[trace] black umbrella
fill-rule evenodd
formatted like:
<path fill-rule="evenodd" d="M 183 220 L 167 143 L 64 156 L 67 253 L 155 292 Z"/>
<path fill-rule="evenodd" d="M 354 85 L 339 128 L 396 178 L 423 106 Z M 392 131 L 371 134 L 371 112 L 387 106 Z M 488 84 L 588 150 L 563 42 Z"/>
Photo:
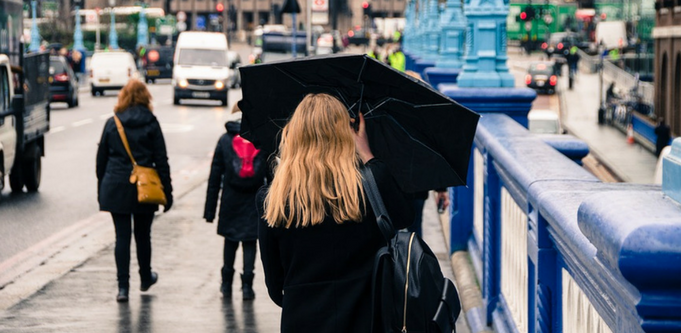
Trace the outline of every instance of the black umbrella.
<path fill-rule="evenodd" d="M 370 144 L 374 155 L 384 160 L 404 191 L 414 192 L 460 185 L 465 185 L 469 159 L 479 115 L 455 102 L 426 84 L 365 55 L 330 55 L 326 56 L 311 57 L 240 67 L 242 83 L 243 98 L 238 104 L 243 113 L 241 135 L 265 151 L 276 152 L 280 131 L 306 94 L 323 92 L 337 97 L 344 103 L 353 119 L 360 112 L 364 115 Z"/>

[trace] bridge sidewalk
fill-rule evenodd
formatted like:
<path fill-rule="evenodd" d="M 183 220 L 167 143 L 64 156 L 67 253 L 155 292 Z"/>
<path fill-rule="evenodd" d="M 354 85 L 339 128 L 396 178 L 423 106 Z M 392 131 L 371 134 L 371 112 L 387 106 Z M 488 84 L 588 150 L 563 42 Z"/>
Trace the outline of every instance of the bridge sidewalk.
<path fill-rule="evenodd" d="M 110 217 L 103 214 L 97 230 L 70 244 L 53 257 L 47 258 L 37 267 L 17 278 L 0 293 L 0 299 L 9 300 L 11 290 L 34 287 L 36 291 L 0 309 L 0 332 L 237 332 L 266 333 L 279 331 L 281 309 L 270 300 L 265 286 L 261 262 L 257 259 L 254 285 L 256 299 L 250 302 L 241 300 L 240 281 L 237 274 L 233 287 L 232 300 L 223 300 L 219 291 L 223 238 L 216 234 L 216 225 L 207 223 L 201 219 L 205 197 L 206 185 L 205 181 L 179 195 L 171 212 L 158 216 L 154 222 L 152 235 L 153 251 L 152 268 L 159 273 L 159 282 L 146 292 L 138 291 L 139 280 L 133 244 L 131 260 L 131 290 L 129 303 L 116 304 L 117 284 L 113 250 L 114 232 Z M 424 238 L 438 257 L 444 274 L 453 279 L 453 271 L 434 201 L 429 199 L 424 210 Z M 88 239 L 99 238 L 105 245 L 82 261 L 71 260 L 65 273 L 36 287 L 35 272 L 41 270 L 56 270 L 65 262 L 57 258 L 70 251 L 86 251 Z M 457 325 L 457 332 L 469 333 L 462 314 Z M 239 272 L 242 266 L 241 253 L 239 249 L 235 266 Z"/>
<path fill-rule="evenodd" d="M 599 75 L 581 71 L 576 77 L 572 91 L 568 89 L 568 75 L 561 76 L 558 94 L 560 99 L 560 110 L 563 127 L 570 133 L 583 140 L 589 145 L 591 153 L 620 179 L 626 182 L 646 184 L 653 183 L 657 159 L 654 154 L 639 144 L 628 144 L 625 135 L 614 127 L 598 124 L 599 92 L 600 88 Z M 509 65 L 517 70 L 526 70 L 530 61 L 539 59 L 539 55 L 534 53 L 531 57 L 509 50 Z"/>

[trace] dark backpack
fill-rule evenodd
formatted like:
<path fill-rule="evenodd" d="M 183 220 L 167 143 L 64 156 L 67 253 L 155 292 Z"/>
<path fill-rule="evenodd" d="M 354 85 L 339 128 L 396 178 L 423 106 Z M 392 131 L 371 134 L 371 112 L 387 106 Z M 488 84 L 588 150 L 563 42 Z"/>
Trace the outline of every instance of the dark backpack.
<path fill-rule="evenodd" d="M 263 180 L 265 176 L 266 168 L 266 163 L 263 158 L 259 155 L 260 150 L 256 149 L 252 143 L 238 135 L 232 137 L 232 149 L 234 152 L 234 157 L 231 162 L 231 174 L 228 179 L 228 183 L 232 186 L 239 189 L 248 190 L 256 189 L 264 184 Z"/>
<path fill-rule="evenodd" d="M 362 167 L 363 181 L 366 193 L 377 218 L 377 223 L 388 244 L 380 249 L 375 256 L 374 270 L 372 280 L 372 307 L 373 315 L 372 332 L 451 332 L 455 330 L 455 323 L 461 310 L 459 297 L 453 282 L 443 276 L 438 260 L 430 248 L 416 233 L 396 232 L 388 215 L 370 169 Z"/>

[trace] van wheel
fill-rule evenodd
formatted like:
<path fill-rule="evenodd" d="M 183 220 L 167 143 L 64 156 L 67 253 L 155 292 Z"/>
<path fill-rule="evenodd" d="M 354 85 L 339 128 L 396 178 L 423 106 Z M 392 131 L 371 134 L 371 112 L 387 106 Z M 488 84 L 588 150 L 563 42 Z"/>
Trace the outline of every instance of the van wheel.
<path fill-rule="evenodd" d="M 173 100 L 173 104 L 176 105 L 180 105 L 180 99 L 178 97 L 174 96 Z"/>
<path fill-rule="evenodd" d="M 228 104 L 228 99 L 226 96 L 225 98 L 221 100 L 221 105 L 223 106 L 227 106 Z"/>
<path fill-rule="evenodd" d="M 40 186 L 41 176 L 41 155 L 42 155 L 40 147 L 36 145 L 32 145 L 27 152 L 27 158 L 23 162 L 23 180 L 26 187 L 29 192 L 36 192 Z"/>
<path fill-rule="evenodd" d="M 16 165 L 13 167 L 11 172 L 9 176 L 9 180 L 11 191 L 15 193 L 21 193 L 23 189 L 24 183 L 23 184 L 22 170 L 20 164 L 22 164 L 18 161 L 15 161 Z"/>

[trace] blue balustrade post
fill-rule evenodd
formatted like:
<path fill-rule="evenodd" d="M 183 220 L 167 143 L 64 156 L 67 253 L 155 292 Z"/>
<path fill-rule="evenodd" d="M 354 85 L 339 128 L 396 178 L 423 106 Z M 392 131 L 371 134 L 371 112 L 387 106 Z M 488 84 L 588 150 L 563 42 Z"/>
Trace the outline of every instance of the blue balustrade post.
<path fill-rule="evenodd" d="M 506 62 L 506 23 L 509 5 L 507 0 L 465 0 L 463 6 L 468 25 L 466 39 L 466 49 L 465 62 L 462 72 L 456 80 L 461 87 L 514 87 L 514 78 L 509 72 Z"/>
<path fill-rule="evenodd" d="M 402 48 L 405 55 L 410 54 L 413 49 L 414 37 L 415 37 L 413 33 L 416 27 L 415 16 L 415 6 L 416 0 L 409 0 L 405 9 L 405 26 L 403 36 Z"/>
<path fill-rule="evenodd" d="M 40 50 L 41 37 L 40 36 L 38 26 L 37 27 L 36 1 L 32 0 L 31 3 L 32 18 L 31 21 L 31 35 L 30 33 L 31 38 L 29 48 L 30 52 L 36 52 Z"/>
<path fill-rule="evenodd" d="M 662 188 L 664 193 L 681 205 L 681 138 L 677 138 L 672 143 L 672 148 L 670 152 L 663 160 L 663 165 Z"/>
<path fill-rule="evenodd" d="M 140 10 L 139 15 L 139 20 L 137 32 L 137 41 L 136 46 L 137 48 L 141 47 L 145 47 L 148 43 L 148 24 L 145 11 L 145 5 L 143 4 Z"/>
<path fill-rule="evenodd" d="M 501 252 L 501 218 L 500 214 L 501 190 L 501 185 L 498 173 L 494 165 L 494 159 L 490 154 L 486 154 L 485 160 L 484 177 L 484 213 L 483 223 L 484 229 L 482 254 L 483 260 L 483 269 L 482 294 L 486 310 L 486 322 L 492 323 L 492 317 L 500 292 Z"/>

